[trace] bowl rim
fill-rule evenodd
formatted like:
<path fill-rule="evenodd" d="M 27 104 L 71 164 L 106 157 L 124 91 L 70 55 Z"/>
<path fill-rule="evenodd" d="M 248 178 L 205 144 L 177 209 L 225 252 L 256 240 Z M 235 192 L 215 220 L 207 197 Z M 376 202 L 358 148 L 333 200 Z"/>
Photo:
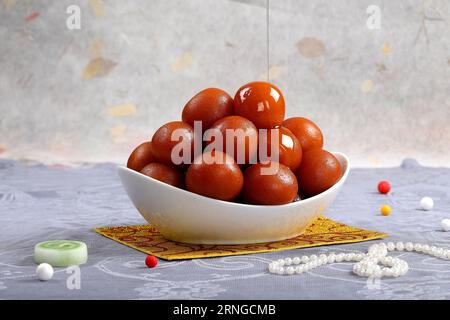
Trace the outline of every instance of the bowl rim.
<path fill-rule="evenodd" d="M 344 159 L 346 169 L 339 180 L 331 187 L 323 192 L 309 198 L 302 200 L 286 204 L 278 205 L 256 205 L 243 203 L 239 203 L 217 199 L 215 199 L 194 193 L 187 190 L 176 187 L 160 181 L 140 173 L 125 166 L 119 165 L 117 169 L 139 177 L 145 179 L 162 187 L 172 191 L 184 193 L 194 198 L 198 198 L 203 201 L 207 201 L 216 203 L 218 202 L 224 204 L 224 205 L 249 208 L 273 208 L 271 209 L 292 207 L 311 202 L 315 201 L 317 198 L 325 196 L 329 193 L 333 192 L 337 188 L 344 183 L 349 173 L 350 169 L 350 163 L 348 158 L 345 154 L 338 152 L 329 152 L 336 156 L 337 155 Z"/>

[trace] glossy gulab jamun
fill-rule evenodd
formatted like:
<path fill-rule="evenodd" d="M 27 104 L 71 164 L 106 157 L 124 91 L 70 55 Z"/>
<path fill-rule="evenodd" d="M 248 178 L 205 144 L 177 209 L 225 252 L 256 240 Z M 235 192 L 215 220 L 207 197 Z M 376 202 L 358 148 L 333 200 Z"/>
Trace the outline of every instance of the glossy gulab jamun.
<path fill-rule="evenodd" d="M 186 165 L 191 163 L 194 156 L 194 129 L 188 124 L 181 121 L 176 121 L 163 124 L 154 134 L 152 138 L 152 145 L 153 155 L 156 161 L 154 161 L 168 165 Z"/>
<path fill-rule="evenodd" d="M 252 82 L 241 87 L 237 92 L 234 99 L 234 113 L 252 121 L 258 129 L 264 128 L 269 129 L 282 124 L 285 114 L 285 103 L 284 98 L 280 90 L 273 84 L 265 82 Z"/>
<path fill-rule="evenodd" d="M 243 175 L 240 168 L 236 163 L 233 158 L 225 153 L 218 151 L 206 152 L 196 158 L 188 169 L 186 176 L 186 186 L 189 191 L 208 197 L 221 200 L 230 201 L 234 199 L 240 194 L 244 182 Z"/>
<path fill-rule="evenodd" d="M 145 175 L 153 178 L 160 181 L 179 188 L 184 188 L 185 180 L 184 174 L 176 169 L 172 167 L 159 163 L 154 162 L 145 166 L 140 172 Z"/>
<path fill-rule="evenodd" d="M 127 167 L 131 169 L 136 171 L 140 171 L 148 164 L 154 161 L 154 158 L 152 150 L 152 143 L 150 142 L 144 142 L 134 149 L 129 158 L 127 163 Z"/>
<path fill-rule="evenodd" d="M 296 177 L 292 171 L 286 166 L 282 164 L 274 162 L 269 162 L 265 163 L 258 163 L 251 166 L 245 170 L 244 177 L 243 198 L 247 203 L 259 205 L 280 205 L 289 203 L 294 201 L 298 192 L 298 186 Z M 269 169 L 272 165 L 273 169 Z"/>
<path fill-rule="evenodd" d="M 249 164 L 254 159 L 256 159 L 258 148 L 258 131 L 254 124 L 249 120 L 240 116 L 229 116 L 216 121 L 210 129 L 209 133 L 214 134 L 215 131 L 219 134 L 213 137 L 222 137 L 221 151 L 226 152 L 235 159 L 238 164 Z M 211 140 L 211 144 L 215 139 L 215 138 Z M 208 136 L 207 132 L 204 137 Z"/>
<path fill-rule="evenodd" d="M 328 189 L 338 182 L 342 175 L 342 169 L 340 163 L 336 157 L 328 151 L 321 149 L 315 149 L 307 151 L 303 155 L 302 162 L 297 172 L 297 176 L 300 190 L 308 196 L 314 196 Z"/>
<path fill-rule="evenodd" d="M 319 127 L 315 123 L 308 119 L 301 117 L 293 117 L 287 119 L 283 122 L 283 126 L 289 129 L 297 138 L 300 142 L 304 153 L 310 150 L 315 149 L 322 149 L 323 145 L 323 136 L 321 131 Z"/>
<path fill-rule="evenodd" d="M 233 99 L 223 90 L 215 88 L 208 88 L 198 93 L 188 101 L 183 110 L 182 115 L 182 120 L 186 123 L 194 127 L 194 121 L 201 121 L 203 130 L 210 128 L 217 120 L 233 114 Z"/>
<path fill-rule="evenodd" d="M 267 130 L 267 135 L 265 140 L 261 132 L 260 131 L 259 142 L 259 158 L 261 162 L 266 162 L 265 158 L 278 162 L 287 166 L 294 172 L 295 172 L 300 165 L 302 158 L 302 150 L 300 142 L 290 130 L 284 127 L 272 128 L 274 129 Z M 261 144 L 265 141 L 267 142 L 267 148 L 264 153 L 264 148 L 261 148 Z M 272 157 L 276 157 L 276 151 L 278 151 L 278 160 Z M 279 138 L 272 143 L 272 139 L 276 139 L 276 134 Z M 274 153 L 271 152 L 273 148 Z"/>

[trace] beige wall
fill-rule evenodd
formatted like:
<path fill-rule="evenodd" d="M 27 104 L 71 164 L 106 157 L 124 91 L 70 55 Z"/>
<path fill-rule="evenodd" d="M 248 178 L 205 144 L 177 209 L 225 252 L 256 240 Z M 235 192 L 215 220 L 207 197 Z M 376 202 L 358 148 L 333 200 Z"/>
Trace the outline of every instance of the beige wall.
<path fill-rule="evenodd" d="M 251 0 L 179 0 L 118 1 L 106 0 L 76 1 L 53 1 L 2 0 L 0 6 L 0 157 L 34 159 L 52 162 L 105 161 L 124 162 L 134 145 L 151 137 L 153 131 L 163 123 L 179 118 L 185 102 L 200 89 L 211 86 L 221 87 L 233 94 L 240 85 L 250 81 L 267 78 L 265 1 Z M 285 94 L 288 115 L 310 116 L 324 130 L 327 149 L 346 152 L 356 166 L 397 165 L 406 157 L 414 157 L 424 164 L 450 166 L 450 1 L 310 0 L 271 0 L 270 51 L 271 79 Z M 69 30 L 66 26 L 66 9 L 71 3 L 81 7 L 81 30 Z M 367 7 L 373 4 L 381 8 L 381 30 L 370 30 L 367 26 Z"/>

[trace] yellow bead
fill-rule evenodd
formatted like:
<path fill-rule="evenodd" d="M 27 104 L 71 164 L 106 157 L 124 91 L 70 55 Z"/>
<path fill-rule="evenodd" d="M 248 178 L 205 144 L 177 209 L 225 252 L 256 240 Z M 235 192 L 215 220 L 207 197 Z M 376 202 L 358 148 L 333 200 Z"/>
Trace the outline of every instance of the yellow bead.
<path fill-rule="evenodd" d="M 383 205 L 380 210 L 382 215 L 385 216 L 389 216 L 391 212 L 391 207 L 388 205 Z"/>

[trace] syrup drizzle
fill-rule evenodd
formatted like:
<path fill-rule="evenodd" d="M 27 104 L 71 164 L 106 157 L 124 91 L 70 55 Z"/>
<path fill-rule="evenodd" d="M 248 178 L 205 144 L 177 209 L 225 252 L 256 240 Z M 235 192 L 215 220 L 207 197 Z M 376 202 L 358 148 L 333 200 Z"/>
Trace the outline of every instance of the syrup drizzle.
<path fill-rule="evenodd" d="M 270 56 L 269 52 L 270 46 L 270 14 L 269 10 L 270 6 L 270 0 L 266 0 L 266 49 L 267 69 L 267 81 L 270 82 Z"/>

